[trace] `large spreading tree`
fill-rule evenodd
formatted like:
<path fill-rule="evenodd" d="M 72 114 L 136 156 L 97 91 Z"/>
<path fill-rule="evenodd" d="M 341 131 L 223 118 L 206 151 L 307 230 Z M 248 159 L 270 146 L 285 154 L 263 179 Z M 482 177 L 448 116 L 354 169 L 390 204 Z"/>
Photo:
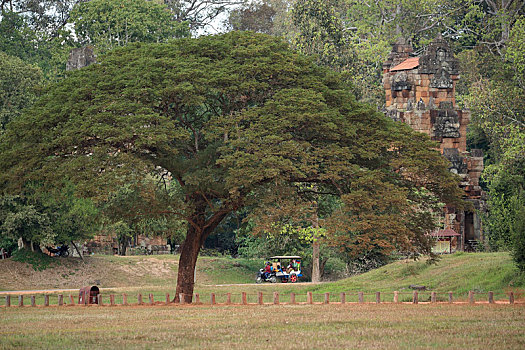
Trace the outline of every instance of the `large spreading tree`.
<path fill-rule="evenodd" d="M 403 124 L 393 122 L 370 107 L 358 103 L 336 73 L 316 65 L 312 59 L 289 50 L 287 43 L 269 36 L 245 32 L 232 32 L 225 35 L 178 40 L 163 44 L 134 44 L 111 51 L 96 64 L 71 73 L 69 77 L 48 90 L 34 107 L 12 122 L 0 139 L 0 186 L 4 192 L 17 192 L 29 181 L 37 181 L 51 187 L 68 178 L 84 196 L 100 198 L 127 181 L 154 172 L 165 172 L 180 185 L 180 198 L 164 213 L 178 216 L 187 222 L 187 231 L 180 258 L 176 294 L 191 302 L 194 285 L 194 271 L 199 251 L 205 239 L 230 214 L 246 206 L 263 206 L 261 226 L 284 217 L 309 217 L 313 198 L 328 196 L 339 198 L 332 215 L 322 222 L 333 239 L 348 249 L 380 249 L 429 253 L 431 245 L 425 235 L 432 226 L 431 209 L 436 201 L 457 202 L 459 191 L 455 176 L 448 172 L 446 163 L 427 136 L 414 132 Z"/>

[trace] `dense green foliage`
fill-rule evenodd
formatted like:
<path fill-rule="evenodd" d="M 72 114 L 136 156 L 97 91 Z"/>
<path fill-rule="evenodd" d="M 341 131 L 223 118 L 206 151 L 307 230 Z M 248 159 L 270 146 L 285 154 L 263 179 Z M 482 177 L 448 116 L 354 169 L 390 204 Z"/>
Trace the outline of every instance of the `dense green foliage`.
<path fill-rule="evenodd" d="M 496 53 L 482 48 L 463 52 L 460 56 L 466 73 L 466 86 L 462 99 L 465 105 L 470 108 L 473 116 L 470 139 L 472 146 L 482 148 L 486 155 L 485 171 L 482 176 L 488 191 L 488 212 L 484 221 L 486 234 L 490 248 L 494 250 L 512 250 L 517 264 L 523 269 L 525 260 L 522 254 L 523 235 L 522 215 L 525 203 L 524 190 L 525 184 L 525 105 L 523 97 L 525 93 L 523 58 L 525 51 L 524 40 L 525 22 L 523 18 L 503 24 L 510 30 L 503 46 L 497 47 Z"/>
<path fill-rule="evenodd" d="M 173 208 L 181 201 L 177 185 L 173 182 L 169 182 L 164 186 L 160 187 L 157 180 L 149 176 L 141 181 L 132 181 L 117 188 L 102 205 L 103 223 L 105 228 L 101 231 L 116 235 L 120 245 L 119 254 L 125 255 L 127 246 L 131 238 L 140 234 L 146 236 L 161 236 L 170 239 L 171 244 L 180 244 L 183 240 L 187 227 L 185 222 L 172 215 Z"/>
<path fill-rule="evenodd" d="M 0 66 L 0 133 L 2 133 L 8 123 L 14 119 L 21 115 L 23 109 L 32 105 L 38 94 L 39 83 L 42 81 L 42 73 L 38 68 L 26 63 L 19 58 L 10 56 L 0 51 L 0 60 L 2 63 Z"/>

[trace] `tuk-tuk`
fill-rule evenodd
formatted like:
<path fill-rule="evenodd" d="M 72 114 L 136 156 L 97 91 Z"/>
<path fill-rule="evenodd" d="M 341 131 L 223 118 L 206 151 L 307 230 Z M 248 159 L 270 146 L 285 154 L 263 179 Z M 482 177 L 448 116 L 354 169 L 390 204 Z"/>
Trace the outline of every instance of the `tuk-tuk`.
<path fill-rule="evenodd" d="M 264 269 L 260 269 L 256 279 L 256 283 L 261 283 L 264 281 L 275 283 L 279 279 L 282 283 L 286 283 L 289 281 L 292 283 L 298 282 L 298 278 L 302 276 L 301 269 L 301 256 L 273 256 L 267 260 L 271 267 L 271 273 L 265 273 Z"/>

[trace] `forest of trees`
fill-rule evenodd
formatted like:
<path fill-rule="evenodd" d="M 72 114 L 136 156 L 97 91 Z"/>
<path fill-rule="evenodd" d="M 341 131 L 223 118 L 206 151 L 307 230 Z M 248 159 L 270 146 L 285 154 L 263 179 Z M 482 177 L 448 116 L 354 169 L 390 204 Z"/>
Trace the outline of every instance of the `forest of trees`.
<path fill-rule="evenodd" d="M 220 0 L 62 0 L 58 1 L 0 0 L 0 247 L 13 251 L 19 238 L 35 251 L 44 246 L 84 240 L 99 232 L 112 232 L 122 243 L 123 253 L 129 236 L 139 233 L 163 235 L 184 246 L 177 293 L 192 294 L 195 261 L 202 246 L 235 255 L 258 256 L 275 253 L 301 254 L 312 262 L 312 245 L 321 251 L 321 268 L 359 271 L 386 263 L 392 257 L 431 254 L 432 242 L 426 234 L 435 228 L 443 202 L 461 204 L 457 181 L 428 138 L 383 116 L 382 65 L 396 40 L 403 37 L 418 51 L 440 34 L 449 42 L 461 64 L 461 78 L 457 90 L 457 102 L 472 113 L 467 146 L 484 150 L 485 162 L 482 185 L 487 194 L 487 211 L 483 218 L 485 249 L 511 251 L 519 268 L 525 269 L 525 3 L 517 0 L 272 0 L 250 1 Z M 78 71 L 65 72 L 70 49 L 92 45 L 98 63 Z"/>

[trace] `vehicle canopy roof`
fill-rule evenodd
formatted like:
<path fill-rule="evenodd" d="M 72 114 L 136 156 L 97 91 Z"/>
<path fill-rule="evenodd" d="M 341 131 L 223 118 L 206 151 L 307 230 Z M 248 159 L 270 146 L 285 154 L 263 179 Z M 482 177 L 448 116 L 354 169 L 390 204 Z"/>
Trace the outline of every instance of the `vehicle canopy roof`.
<path fill-rule="evenodd" d="M 301 259 L 301 257 L 299 256 L 274 256 L 272 257 L 268 258 L 270 259 Z"/>

